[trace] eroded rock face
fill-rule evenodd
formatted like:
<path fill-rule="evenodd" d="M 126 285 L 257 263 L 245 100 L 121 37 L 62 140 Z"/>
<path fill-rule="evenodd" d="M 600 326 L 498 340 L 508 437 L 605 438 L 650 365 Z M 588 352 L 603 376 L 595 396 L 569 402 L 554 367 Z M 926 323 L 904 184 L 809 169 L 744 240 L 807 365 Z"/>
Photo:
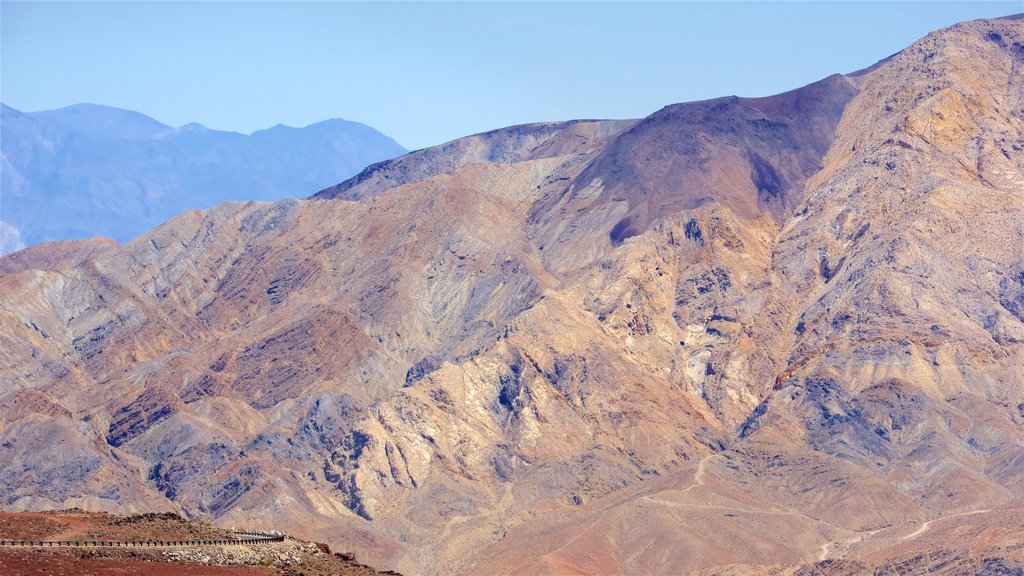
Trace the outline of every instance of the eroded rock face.
<path fill-rule="evenodd" d="M 528 572 L 572 571 L 658 573 L 723 569 L 777 571 L 933 566 L 937 557 L 1020 565 L 1024 464 L 1024 152 L 1024 32 L 1019 18 L 967 23 L 934 33 L 865 73 L 833 77 L 781 96 L 673 105 L 639 122 L 590 121 L 512 127 L 384 162 L 308 201 L 232 204 L 182 215 L 129 244 L 40 247 L 0 260 L 0 331 L 3 507 L 38 508 L 80 505 L 110 509 L 177 508 L 228 524 L 262 524 L 338 544 L 376 565 L 411 573 L 488 573 L 510 565 Z"/>

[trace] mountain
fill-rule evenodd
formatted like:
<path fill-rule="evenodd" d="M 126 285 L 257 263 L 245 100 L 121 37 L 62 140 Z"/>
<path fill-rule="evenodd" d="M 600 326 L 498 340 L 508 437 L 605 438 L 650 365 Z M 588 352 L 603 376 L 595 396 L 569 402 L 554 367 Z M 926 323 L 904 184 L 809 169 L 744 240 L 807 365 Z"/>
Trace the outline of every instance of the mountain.
<path fill-rule="evenodd" d="M 93 241 L 43 244 L 0 259 L 0 505 L 9 509 L 84 507 L 125 512 L 175 510 L 224 525 L 267 525 L 349 550 L 373 565 L 409 574 L 574 573 L 712 574 L 1011 573 L 1024 569 L 1024 62 L 1024 19 L 970 21 L 931 34 L 876 66 L 775 96 L 675 104 L 637 121 L 589 120 L 508 127 L 384 161 L 305 200 L 233 203 L 184 214 L 123 245 Z"/>
<path fill-rule="evenodd" d="M 228 200 L 273 200 L 306 195 L 354 174 L 367 165 L 406 152 L 391 139 L 363 124 L 333 119 L 299 129 L 280 125 L 248 135 L 207 129 L 196 123 L 174 129 L 137 112 L 89 104 L 81 104 L 57 110 L 27 114 L 0 104 L 2 132 L 2 204 L 0 218 L 4 225 L 4 252 L 46 241 L 104 236 L 124 243 L 185 210 L 210 207 Z"/>
<path fill-rule="evenodd" d="M 37 127 L 41 133 L 52 139 L 57 139 L 70 132 L 93 138 L 121 140 L 152 140 L 171 132 L 171 128 L 139 112 L 92 104 L 77 104 L 62 109 L 25 114 L 3 105 L 4 114 L 26 118 Z"/>

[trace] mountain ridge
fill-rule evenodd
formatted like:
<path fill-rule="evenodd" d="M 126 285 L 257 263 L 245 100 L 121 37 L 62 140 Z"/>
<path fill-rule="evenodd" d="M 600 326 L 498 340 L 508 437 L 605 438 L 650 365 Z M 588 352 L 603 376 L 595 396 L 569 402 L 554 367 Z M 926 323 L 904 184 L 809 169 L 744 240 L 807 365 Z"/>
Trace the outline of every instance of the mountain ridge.
<path fill-rule="evenodd" d="M 281 125 L 248 135 L 211 129 L 192 123 L 174 129 L 138 112 L 91 104 L 81 104 L 55 110 L 27 114 L 3 105 L 3 212 L 0 219 L 20 237 L 20 244 L 36 244 L 42 241 L 105 235 L 124 242 L 186 209 L 206 208 L 228 199 L 276 200 L 290 195 L 299 196 L 354 173 L 369 163 L 406 152 L 397 143 L 367 125 L 335 118 L 298 129 Z"/>
<path fill-rule="evenodd" d="M 1 485 L 4 507 L 181 508 L 228 525 L 260 519 L 355 551 L 373 564 L 411 573 L 495 573 L 510 565 L 527 572 L 839 573 L 890 570 L 955 572 L 1024 567 L 1024 441 L 1024 269 L 1024 163 L 1017 147 L 1024 147 L 1024 29 L 1018 20 L 982 20 L 936 31 L 855 79 L 838 76 L 766 100 L 730 98 L 669 106 L 641 121 L 548 123 L 500 129 L 370 166 L 360 175 L 305 200 L 233 203 L 183 215 L 126 244 L 72 258 L 59 246 L 0 262 L 0 306 Z M 64 440 L 61 459 L 39 456 L 55 440 Z"/>

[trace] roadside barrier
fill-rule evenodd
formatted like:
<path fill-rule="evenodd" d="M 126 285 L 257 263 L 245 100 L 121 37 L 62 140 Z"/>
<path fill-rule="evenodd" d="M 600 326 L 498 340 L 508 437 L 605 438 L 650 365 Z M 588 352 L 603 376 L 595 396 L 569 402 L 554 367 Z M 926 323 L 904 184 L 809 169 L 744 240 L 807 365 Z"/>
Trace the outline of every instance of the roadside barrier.
<path fill-rule="evenodd" d="M 236 539 L 207 540 L 175 540 L 171 541 L 159 540 L 117 541 L 93 540 L 63 540 L 59 541 L 37 540 L 0 540 L 0 547 L 128 547 L 184 547 L 226 545 L 250 545 L 285 541 L 285 535 L 280 533 L 270 533 L 251 531 L 235 531 Z"/>

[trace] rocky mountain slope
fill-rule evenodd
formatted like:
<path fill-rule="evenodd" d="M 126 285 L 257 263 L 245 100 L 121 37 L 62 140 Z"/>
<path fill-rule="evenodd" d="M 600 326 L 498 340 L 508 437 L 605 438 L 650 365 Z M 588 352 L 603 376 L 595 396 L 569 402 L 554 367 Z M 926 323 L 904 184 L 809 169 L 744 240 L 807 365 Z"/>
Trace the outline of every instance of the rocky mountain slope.
<path fill-rule="evenodd" d="M 102 236 L 125 242 L 186 210 L 210 207 L 230 199 L 274 200 L 305 195 L 359 172 L 365 165 L 402 154 L 406 151 L 388 137 L 364 125 L 335 118 L 299 129 L 280 125 L 248 135 L 212 130 L 193 123 L 174 129 L 137 112 L 94 105 L 82 104 L 56 110 L 28 114 L 0 104 L 2 135 L 2 195 L 0 218 L 9 228 L 0 252 L 45 241 Z"/>
<path fill-rule="evenodd" d="M 379 164 L 307 200 L 237 203 L 185 214 L 122 246 L 98 241 L 41 245 L 0 260 L 0 462 L 0 494 L 7 509 L 85 506 L 122 511 L 176 509 L 225 524 L 277 528 L 350 549 L 372 564 L 409 573 L 750 573 L 1015 570 L 1024 567 L 1024 160 L 1024 20 L 1012 18 L 965 23 L 931 34 L 878 66 L 768 98 L 732 98 L 673 105 L 637 122 L 585 121 L 519 126 L 470 137 Z"/>

